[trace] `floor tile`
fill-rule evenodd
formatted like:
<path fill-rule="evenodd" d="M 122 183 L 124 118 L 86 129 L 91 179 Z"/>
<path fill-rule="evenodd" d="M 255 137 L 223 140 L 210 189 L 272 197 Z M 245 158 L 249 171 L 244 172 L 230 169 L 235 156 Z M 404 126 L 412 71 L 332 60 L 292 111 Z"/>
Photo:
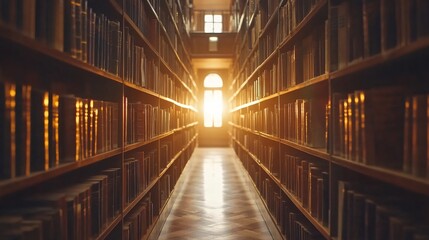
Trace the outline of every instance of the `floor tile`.
<path fill-rule="evenodd" d="M 184 184 L 183 191 L 176 200 L 160 234 L 159 239 L 164 240 L 195 239 L 232 240 L 247 239 L 273 239 L 258 208 L 253 198 L 253 194 L 246 183 L 247 179 L 242 170 L 237 164 L 240 164 L 236 158 L 235 154 L 231 148 L 197 148 L 188 164 L 190 168 L 188 172 L 190 175 Z"/>

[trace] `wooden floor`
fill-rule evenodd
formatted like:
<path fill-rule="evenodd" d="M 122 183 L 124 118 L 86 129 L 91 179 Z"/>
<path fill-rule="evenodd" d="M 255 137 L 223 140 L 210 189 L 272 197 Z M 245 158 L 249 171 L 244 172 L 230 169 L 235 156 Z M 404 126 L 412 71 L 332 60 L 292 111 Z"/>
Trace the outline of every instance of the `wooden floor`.
<path fill-rule="evenodd" d="M 182 189 L 178 195 L 172 209 L 160 234 L 159 239 L 166 239 L 170 240 L 177 239 L 221 239 L 230 240 L 273 239 L 255 201 L 254 192 L 254 188 L 249 186 L 247 182 L 249 180 L 234 152 L 231 148 L 197 148 L 194 153 L 189 163 L 189 170 Z"/>

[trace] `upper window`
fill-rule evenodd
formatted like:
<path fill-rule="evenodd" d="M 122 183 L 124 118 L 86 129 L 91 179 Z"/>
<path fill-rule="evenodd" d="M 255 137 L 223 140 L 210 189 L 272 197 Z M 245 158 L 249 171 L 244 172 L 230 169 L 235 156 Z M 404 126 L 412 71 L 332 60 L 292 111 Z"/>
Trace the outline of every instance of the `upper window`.
<path fill-rule="evenodd" d="M 221 33 L 222 31 L 222 15 L 218 14 L 205 14 L 204 17 L 204 32 L 207 33 Z"/>

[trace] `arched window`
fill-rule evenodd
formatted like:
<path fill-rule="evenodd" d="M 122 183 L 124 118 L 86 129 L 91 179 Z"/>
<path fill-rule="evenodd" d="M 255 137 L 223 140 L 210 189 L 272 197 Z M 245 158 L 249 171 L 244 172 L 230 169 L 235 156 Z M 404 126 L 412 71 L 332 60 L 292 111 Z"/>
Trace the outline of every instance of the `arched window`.
<path fill-rule="evenodd" d="M 221 77 L 217 74 L 211 73 L 206 76 L 204 80 L 204 127 L 222 127 L 223 100 L 222 91 L 223 82 Z"/>

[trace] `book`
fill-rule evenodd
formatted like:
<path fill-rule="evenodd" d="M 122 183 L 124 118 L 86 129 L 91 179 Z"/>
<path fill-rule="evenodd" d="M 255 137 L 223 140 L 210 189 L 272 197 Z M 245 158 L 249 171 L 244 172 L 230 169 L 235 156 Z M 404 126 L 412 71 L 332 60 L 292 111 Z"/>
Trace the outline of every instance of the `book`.
<path fill-rule="evenodd" d="M 382 41 L 381 33 L 382 28 L 381 21 L 380 0 L 363 0 L 363 25 L 364 57 L 367 57 L 381 53 L 382 46 L 381 48 Z M 389 41 L 385 35 L 383 41 Z M 386 5 L 394 6 L 394 4 L 389 3 L 388 5 L 386 2 Z M 382 19 L 386 21 L 389 19 Z M 386 32 L 382 34 L 387 34 Z M 387 37 L 391 37 L 390 35 Z M 382 30 L 386 31 L 385 29 Z"/>
<path fill-rule="evenodd" d="M 350 39 L 349 26 L 349 5 L 347 1 L 343 1 L 340 5 L 331 7 L 331 10 L 334 18 L 336 15 L 336 20 L 333 20 L 333 24 L 337 22 L 337 26 L 333 26 L 332 30 L 337 32 L 331 33 L 331 39 L 333 39 L 331 43 L 331 49 L 335 49 L 331 53 L 331 69 L 336 70 L 341 69 L 347 66 L 350 58 L 350 48 L 349 43 Z M 332 37 L 336 36 L 338 37 L 338 42 L 334 39 Z M 338 63 L 335 62 L 336 56 L 338 56 Z"/>
<path fill-rule="evenodd" d="M 31 172 L 44 171 L 49 169 L 49 115 L 49 93 L 45 91 L 33 88 L 32 87 L 31 98 L 31 164 Z"/>
<path fill-rule="evenodd" d="M 60 131 L 59 125 L 60 121 L 59 108 L 60 101 L 59 96 L 58 94 L 50 94 L 50 100 L 49 111 L 50 115 L 49 122 L 49 158 L 49 167 L 52 168 L 59 166 L 60 162 L 60 141 L 59 134 L 60 136 L 59 129 Z"/>
<path fill-rule="evenodd" d="M 349 217 L 349 213 L 347 210 L 348 203 L 349 201 L 348 197 L 347 192 L 350 188 L 350 183 L 343 181 L 338 181 L 338 218 L 337 216 L 338 225 L 337 236 L 339 240 L 343 239 L 347 239 L 347 222 Z"/>
<path fill-rule="evenodd" d="M 52 227 L 50 230 L 53 237 L 60 239 L 67 239 L 67 227 L 68 225 L 67 220 L 66 199 L 66 195 L 62 193 L 45 193 L 43 194 L 32 195 L 23 199 L 24 204 L 29 205 L 32 207 L 46 207 L 54 209 L 56 217 L 55 222 L 56 220 L 56 227 Z"/>
<path fill-rule="evenodd" d="M 402 170 L 406 173 L 407 173 L 411 174 L 412 170 L 411 171 L 412 163 L 412 151 L 413 143 L 412 145 L 413 137 L 412 139 L 413 133 L 413 110 L 412 106 L 413 102 L 411 97 L 406 97 L 404 105 L 404 134 L 403 161 L 403 165 Z"/>
<path fill-rule="evenodd" d="M 30 175 L 31 171 L 30 167 L 31 157 L 31 91 L 32 87 L 29 85 L 17 85 L 16 92 L 16 124 L 17 128 L 16 131 L 16 176 L 26 176 Z"/>
<path fill-rule="evenodd" d="M 0 105 L 0 111 L 2 115 L 0 122 L 2 127 L 2 130 L 0 134 L 1 144 L 0 150 L 1 162 L 0 178 L 3 179 L 14 178 L 16 175 L 16 170 L 17 166 L 16 159 L 16 119 L 16 85 L 12 83 L 5 82 L 0 84 L 0 99 L 2 103 Z"/>
<path fill-rule="evenodd" d="M 404 10 L 402 4 L 401 0 L 390 1 L 384 0 L 380 0 L 381 39 L 381 45 L 382 51 L 387 51 L 396 47 L 401 46 L 405 44 L 404 33 L 405 29 L 403 29 L 403 22 L 405 17 L 402 12 Z"/>
<path fill-rule="evenodd" d="M 427 150 L 428 142 L 428 96 L 426 95 L 417 95 L 412 97 L 412 117 L 411 121 L 412 126 L 411 147 L 411 173 L 418 177 L 427 177 L 428 169 L 428 154 Z"/>

